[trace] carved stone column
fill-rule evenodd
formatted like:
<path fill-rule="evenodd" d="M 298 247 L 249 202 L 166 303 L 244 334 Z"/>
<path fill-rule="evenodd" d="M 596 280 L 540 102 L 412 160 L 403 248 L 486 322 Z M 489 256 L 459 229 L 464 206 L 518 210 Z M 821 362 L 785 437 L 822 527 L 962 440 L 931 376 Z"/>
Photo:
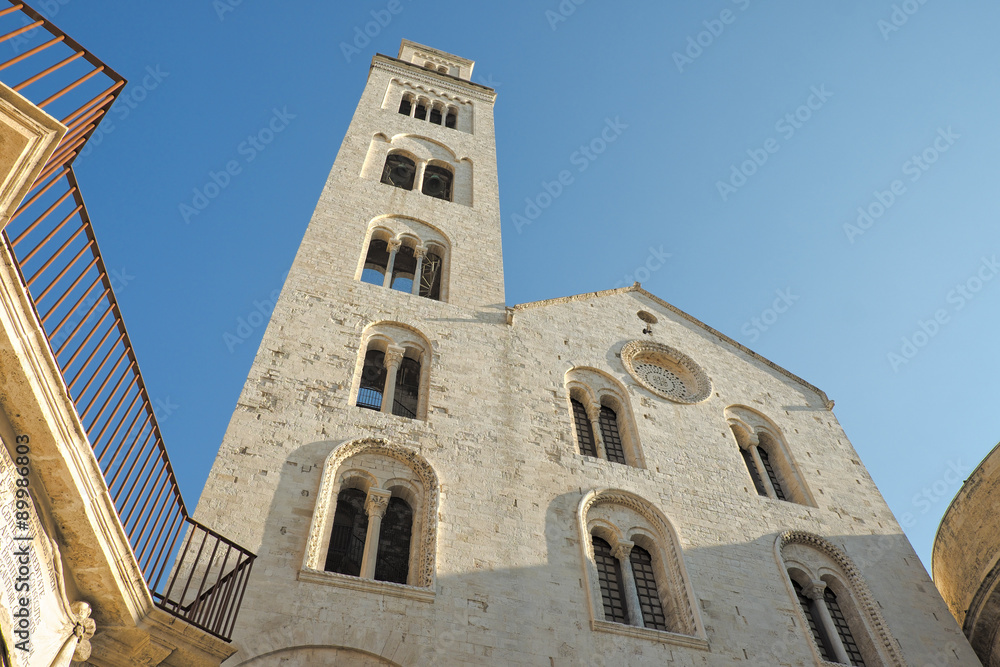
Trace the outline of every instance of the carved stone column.
<path fill-rule="evenodd" d="M 849 656 L 840 638 L 839 633 L 830 613 L 824 595 L 827 584 L 822 581 L 812 581 L 809 587 L 804 591 L 806 595 L 813 603 L 813 607 L 818 617 L 816 621 L 820 624 L 834 651 L 836 661 L 847 665 L 852 664 Z"/>
<path fill-rule="evenodd" d="M 381 408 L 381 412 L 392 414 L 392 410 L 394 403 L 394 395 L 398 371 L 405 351 L 402 347 L 391 346 L 386 349 L 384 360 L 384 364 L 387 370 L 385 385 L 383 391 L 383 396 Z"/>
<path fill-rule="evenodd" d="M 741 443 L 744 448 L 750 452 L 759 478 L 768 497 L 772 499 L 778 499 L 766 469 L 760 456 L 759 445 L 759 438 L 756 434 L 752 433 L 748 437 L 745 446 Z"/>
<path fill-rule="evenodd" d="M 644 627 L 640 603 L 635 583 L 635 579 L 630 560 L 630 554 L 635 543 L 621 541 L 614 546 L 612 553 L 619 560 L 621 573 L 625 590 L 629 624 L 638 627 Z"/>
<path fill-rule="evenodd" d="M 365 503 L 365 508 L 368 518 L 368 526 L 360 576 L 370 580 L 374 577 L 382 517 L 385 513 L 391 493 L 383 489 L 371 488 L 368 493 Z"/>
<path fill-rule="evenodd" d="M 591 428 L 594 439 L 595 449 L 597 453 L 597 457 L 607 461 L 607 455 L 603 439 L 603 435 L 600 426 L 600 407 L 588 404 L 586 407 L 587 414 L 591 424 Z"/>
<path fill-rule="evenodd" d="M 423 259 L 426 255 L 427 249 L 425 246 L 417 246 L 414 250 L 414 255 L 416 259 L 416 265 L 414 273 L 413 283 L 411 293 L 418 296 L 420 295 L 421 276 Z"/>
<path fill-rule="evenodd" d="M 392 275 L 393 274 L 394 262 L 398 251 L 401 246 L 401 241 L 397 239 L 392 239 L 387 242 L 387 248 L 389 252 L 389 256 L 383 281 L 383 287 L 391 287 Z"/>

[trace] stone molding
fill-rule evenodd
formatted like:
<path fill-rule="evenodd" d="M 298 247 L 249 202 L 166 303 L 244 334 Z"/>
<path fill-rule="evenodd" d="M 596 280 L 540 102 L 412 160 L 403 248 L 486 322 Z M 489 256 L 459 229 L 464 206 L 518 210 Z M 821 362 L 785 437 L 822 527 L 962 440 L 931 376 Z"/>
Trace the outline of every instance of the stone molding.
<path fill-rule="evenodd" d="M 423 487 L 421 505 L 423 509 L 422 534 L 417 536 L 419 547 L 413 566 L 417 576 L 417 588 L 434 589 L 435 577 L 437 518 L 439 499 L 439 485 L 436 473 L 423 457 L 414 450 L 377 438 L 366 438 L 346 442 L 333 449 L 324 465 L 322 480 L 315 507 L 302 571 L 333 575 L 322 571 L 319 561 L 330 523 L 334 497 L 339 490 L 338 473 L 343 463 L 348 459 L 361 453 L 385 456 L 401 462 L 409 467 L 419 478 Z M 368 581 L 350 577 L 352 581 Z M 335 578 L 328 582 L 340 581 Z M 374 582 L 382 585 L 387 582 Z"/>
<path fill-rule="evenodd" d="M 891 633 L 875 599 L 858 569 L 844 551 L 823 537 L 810 532 L 798 530 L 791 530 L 778 535 L 775 546 L 776 556 L 786 579 L 788 578 L 783 552 L 786 547 L 792 544 L 799 544 L 817 551 L 833 560 L 847 580 L 845 584 L 849 587 L 858 604 L 858 611 L 876 635 L 872 639 L 883 660 L 894 667 L 906 667 L 901 650 Z M 806 622 L 803 616 L 800 621 Z M 800 617 L 802 612 L 798 609 Z"/>
<path fill-rule="evenodd" d="M 304 567 L 298 572 L 298 581 L 329 585 L 382 595 L 405 598 L 419 601 L 433 603 L 436 596 L 436 590 L 390 582 L 380 581 L 325 571 L 308 567 Z"/>
<path fill-rule="evenodd" d="M 449 76 L 427 70 L 420 66 L 395 59 L 390 59 L 386 56 L 375 55 L 372 62 L 372 69 L 384 71 L 397 76 L 406 77 L 412 77 L 418 72 L 437 75 L 434 79 L 434 85 L 459 95 L 465 95 L 484 102 L 493 103 L 497 94 L 489 88 L 467 81 L 468 87 L 459 85 L 458 81 L 464 80 L 449 81 L 437 80 L 438 77 Z"/>

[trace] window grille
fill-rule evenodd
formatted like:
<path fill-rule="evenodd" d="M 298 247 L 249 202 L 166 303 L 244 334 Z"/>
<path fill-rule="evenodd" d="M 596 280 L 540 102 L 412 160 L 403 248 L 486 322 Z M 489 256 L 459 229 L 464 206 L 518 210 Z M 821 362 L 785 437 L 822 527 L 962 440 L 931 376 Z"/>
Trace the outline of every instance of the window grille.
<path fill-rule="evenodd" d="M 338 493 L 337 504 L 325 567 L 326 571 L 355 576 L 360 576 L 368 524 L 368 519 L 364 506 L 367 494 L 357 489 L 349 488 Z"/>
<path fill-rule="evenodd" d="M 766 490 L 750 451 L 742 448 L 740 448 L 740 452 L 743 458 L 744 462 L 751 477 L 755 488 L 757 492 L 760 496 L 768 496 Z"/>
<path fill-rule="evenodd" d="M 651 556 L 648 551 L 638 546 L 633 546 L 630 555 L 630 560 L 634 576 L 644 627 L 658 630 L 667 631 L 666 616 L 663 609 L 655 579 Z"/>
<path fill-rule="evenodd" d="M 376 560 L 374 579 L 402 584 L 407 583 L 413 513 L 408 503 L 401 498 L 391 497 L 381 524 Z"/>
<path fill-rule="evenodd" d="M 774 468 L 770 461 L 767 451 L 762 447 L 758 447 L 759 456 L 778 500 L 787 500 L 781 485 L 780 481 Z"/>
<path fill-rule="evenodd" d="M 579 448 L 581 454 L 586 456 L 597 457 L 597 452 L 594 437 L 590 420 L 584 407 L 579 401 L 573 399 L 571 400 L 573 411 L 574 421 Z"/>
<path fill-rule="evenodd" d="M 600 538 L 593 535 L 593 546 L 600 584 L 604 609 L 605 620 L 620 623 L 628 623 L 628 617 L 619 560 L 612 555 L 611 544 Z"/>
<path fill-rule="evenodd" d="M 855 640 L 852 635 L 850 628 L 839 604 L 837 600 L 837 596 L 831 588 L 827 586 L 824 592 L 824 597 L 836 630 L 847 653 L 851 660 L 850 664 L 859 667 L 866 667 L 862 654 Z"/>
<path fill-rule="evenodd" d="M 816 620 L 813 611 L 813 601 L 807 597 L 801 585 L 793 579 L 792 584 L 800 605 L 806 618 L 817 647 L 823 660 L 830 661 L 835 659 L 833 652 L 827 645 L 827 641 Z"/>
<path fill-rule="evenodd" d="M 614 410 L 603 405 L 600 411 L 599 423 L 607 457 L 609 461 L 622 464 L 626 464 L 626 459 L 619 430 L 617 416 Z"/>

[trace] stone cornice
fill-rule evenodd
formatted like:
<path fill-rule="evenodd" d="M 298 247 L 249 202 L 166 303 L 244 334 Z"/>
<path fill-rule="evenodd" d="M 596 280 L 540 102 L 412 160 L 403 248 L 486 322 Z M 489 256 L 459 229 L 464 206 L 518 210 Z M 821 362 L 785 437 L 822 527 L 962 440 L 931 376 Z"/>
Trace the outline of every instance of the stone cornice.
<path fill-rule="evenodd" d="M 463 79 L 446 74 L 431 71 L 413 64 L 380 54 L 376 54 L 373 58 L 371 68 L 402 76 L 421 79 L 432 83 L 436 86 L 492 104 L 496 99 L 496 92 L 491 88 Z"/>

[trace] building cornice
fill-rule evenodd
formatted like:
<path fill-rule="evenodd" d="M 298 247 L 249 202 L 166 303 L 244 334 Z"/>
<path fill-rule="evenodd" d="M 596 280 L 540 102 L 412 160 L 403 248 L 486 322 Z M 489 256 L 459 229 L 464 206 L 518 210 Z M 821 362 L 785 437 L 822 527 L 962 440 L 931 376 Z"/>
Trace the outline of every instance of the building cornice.
<path fill-rule="evenodd" d="M 431 71 L 425 68 L 382 54 L 376 54 L 372 61 L 371 70 L 379 70 L 402 76 L 418 78 L 455 93 L 466 95 L 478 100 L 493 104 L 496 99 L 496 93 L 494 89 L 452 75 Z"/>

